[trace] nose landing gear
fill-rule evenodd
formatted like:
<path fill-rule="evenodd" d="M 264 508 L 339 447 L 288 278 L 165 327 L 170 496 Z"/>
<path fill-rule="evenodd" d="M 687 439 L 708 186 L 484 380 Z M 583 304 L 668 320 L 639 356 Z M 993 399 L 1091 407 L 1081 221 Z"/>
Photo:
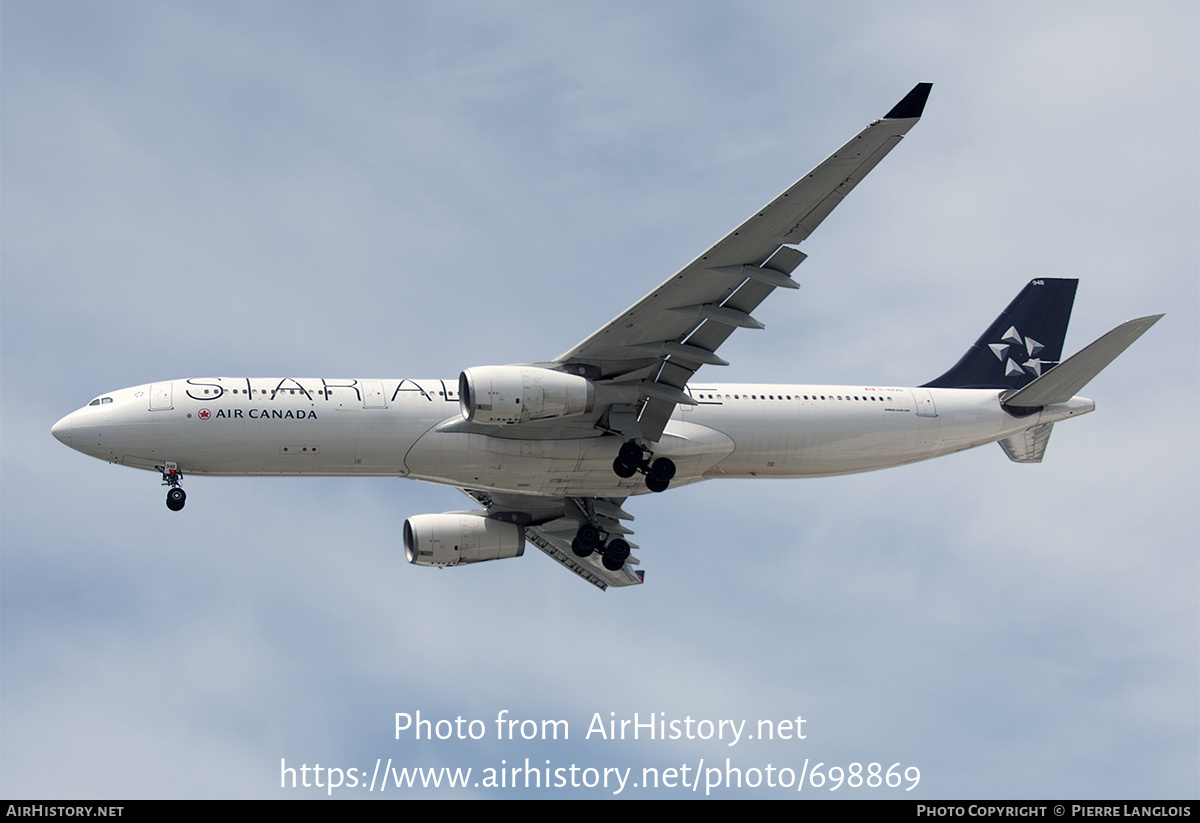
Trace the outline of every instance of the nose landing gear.
<path fill-rule="evenodd" d="M 184 507 L 186 500 L 186 494 L 180 485 L 182 474 L 179 470 L 176 463 L 169 461 L 157 468 L 162 472 L 162 484 L 169 487 L 166 496 L 166 507 L 172 511 L 179 511 Z"/>
<path fill-rule="evenodd" d="M 676 466 L 669 458 L 663 457 L 655 459 L 651 462 L 652 454 L 649 449 L 632 440 L 624 442 L 613 464 L 613 470 L 619 477 L 628 478 L 639 472 L 646 476 L 646 487 L 653 492 L 661 492 L 666 490 L 676 473 Z"/>

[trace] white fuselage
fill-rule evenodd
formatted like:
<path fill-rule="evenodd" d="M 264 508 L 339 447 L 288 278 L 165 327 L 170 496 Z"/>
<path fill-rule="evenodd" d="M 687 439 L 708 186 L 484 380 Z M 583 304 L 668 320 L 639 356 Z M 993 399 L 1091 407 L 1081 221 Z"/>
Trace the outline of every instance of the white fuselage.
<path fill-rule="evenodd" d="M 522 424 L 465 430 L 454 380 L 364 380 L 209 378 L 161 382 L 112 392 L 57 422 L 53 434 L 72 448 L 107 461 L 153 471 L 172 461 L 183 474 L 235 475 L 399 476 L 461 487 L 553 496 L 622 497 L 647 491 L 640 477 L 621 479 L 611 466 L 623 439 L 597 430 L 564 428 L 562 436 L 523 436 Z M 919 461 L 993 442 L 1029 428 L 1092 411 L 1094 403 L 1081 397 L 1019 418 L 1001 408 L 998 390 L 751 384 L 703 384 L 688 389 L 698 404 L 677 409 L 654 452 L 672 459 L 678 468 L 673 486 L 719 477 L 803 477 L 861 472 Z"/>

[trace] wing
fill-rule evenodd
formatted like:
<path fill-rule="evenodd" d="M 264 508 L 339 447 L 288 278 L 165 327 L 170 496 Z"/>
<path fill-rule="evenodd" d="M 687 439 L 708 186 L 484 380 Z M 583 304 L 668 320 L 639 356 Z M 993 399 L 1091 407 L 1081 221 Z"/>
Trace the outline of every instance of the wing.
<path fill-rule="evenodd" d="M 691 263 L 594 334 L 550 363 L 530 364 L 589 378 L 588 413 L 529 420 L 503 428 L 505 438 L 549 439 L 617 434 L 628 440 L 659 441 L 677 403 L 695 404 L 684 387 L 701 365 L 727 365 L 715 351 L 738 328 L 763 328 L 750 313 L 776 288 L 798 288 L 790 274 L 806 257 L 796 248 L 919 120 L 932 85 L 922 82 L 888 112 Z M 599 530 L 608 560 L 617 560 L 612 548 L 617 539 L 635 549 L 625 538 L 632 533 L 622 522 L 634 519 L 621 508 L 625 498 L 548 497 L 471 489 L 461 490 L 484 507 L 486 517 L 522 525 L 526 539 L 569 570 L 601 589 L 640 584 L 643 576 L 630 570 L 639 561 L 630 554 L 616 571 L 605 567 L 598 551 L 581 558 L 573 548 L 589 526 Z M 438 431 L 475 431 L 492 434 L 497 429 L 463 417 L 444 421 Z M 523 387 L 515 401 L 520 404 L 529 387 Z"/>
<path fill-rule="evenodd" d="M 552 368 L 587 375 L 611 399 L 599 423 L 612 431 L 657 442 L 677 403 L 694 404 L 683 387 L 701 365 L 728 365 L 715 352 L 736 328 L 763 328 L 750 313 L 776 288 L 798 288 L 790 274 L 806 257 L 793 246 L 802 242 L 881 159 L 896 146 L 921 115 L 932 84 L 920 83 L 892 109 L 687 266 L 578 345 L 554 359 Z"/>
<path fill-rule="evenodd" d="M 525 529 L 525 538 L 553 559 L 591 584 L 603 590 L 610 586 L 626 586 L 642 584 L 642 574 L 631 570 L 629 566 L 638 564 L 640 560 L 630 555 L 620 569 L 614 571 L 604 567 L 599 552 L 594 552 L 586 557 L 579 557 L 571 546 L 581 522 L 595 523 L 610 535 L 626 538 L 633 531 L 620 522 L 634 518 L 620 507 L 625 498 L 554 498 L 469 489 L 460 490 L 485 508 L 487 517 L 521 524 Z M 636 544 L 629 543 L 631 548 L 637 548 Z"/>

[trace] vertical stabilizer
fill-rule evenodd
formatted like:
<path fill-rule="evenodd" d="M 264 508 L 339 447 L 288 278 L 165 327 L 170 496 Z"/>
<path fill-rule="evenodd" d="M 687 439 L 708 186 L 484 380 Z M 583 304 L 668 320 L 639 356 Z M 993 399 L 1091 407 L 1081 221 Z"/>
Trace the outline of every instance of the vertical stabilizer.
<path fill-rule="evenodd" d="M 1056 365 L 1061 359 L 1068 324 L 1078 283 L 1077 279 L 1038 278 L 1031 281 L 952 368 L 924 386 L 936 388 L 990 388 L 1016 390 L 1028 384 Z"/>

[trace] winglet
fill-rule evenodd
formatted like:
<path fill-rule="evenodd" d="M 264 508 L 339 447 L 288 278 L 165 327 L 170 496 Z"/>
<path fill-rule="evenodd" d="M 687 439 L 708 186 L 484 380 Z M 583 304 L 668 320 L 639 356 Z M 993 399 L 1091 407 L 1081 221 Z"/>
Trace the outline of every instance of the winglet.
<path fill-rule="evenodd" d="M 932 83 L 918 83 L 909 93 L 886 114 L 883 119 L 913 119 L 920 118 L 932 87 Z"/>

